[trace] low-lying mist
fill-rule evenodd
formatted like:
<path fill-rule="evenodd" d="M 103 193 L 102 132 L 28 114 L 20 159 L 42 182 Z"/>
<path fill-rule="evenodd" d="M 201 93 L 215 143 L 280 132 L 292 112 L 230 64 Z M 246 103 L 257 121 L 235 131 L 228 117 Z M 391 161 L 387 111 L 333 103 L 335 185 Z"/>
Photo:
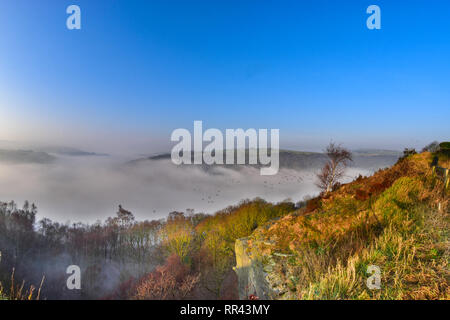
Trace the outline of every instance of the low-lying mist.
<path fill-rule="evenodd" d="M 104 219 L 115 214 L 119 204 L 134 214 L 138 220 L 164 218 L 170 211 L 184 211 L 191 208 L 196 212 L 213 213 L 230 205 L 238 203 L 241 199 L 260 197 L 271 202 L 278 202 L 289 198 L 294 202 L 302 200 L 304 196 L 317 194 L 319 191 L 315 185 L 315 170 L 298 170 L 281 168 L 276 176 L 260 176 L 259 169 L 243 166 L 238 170 L 222 167 L 212 167 L 206 171 L 199 166 L 176 166 L 169 160 L 151 160 L 128 164 L 122 160 L 110 157 L 59 157 L 51 164 L 0 164 L 0 202 L 13 200 L 20 205 L 25 199 L 35 203 L 38 208 L 38 219 L 45 217 L 62 222 L 72 221 L 91 222 Z M 370 174 L 372 170 L 350 167 L 347 171 L 347 181 L 360 174 L 365 175 Z"/>

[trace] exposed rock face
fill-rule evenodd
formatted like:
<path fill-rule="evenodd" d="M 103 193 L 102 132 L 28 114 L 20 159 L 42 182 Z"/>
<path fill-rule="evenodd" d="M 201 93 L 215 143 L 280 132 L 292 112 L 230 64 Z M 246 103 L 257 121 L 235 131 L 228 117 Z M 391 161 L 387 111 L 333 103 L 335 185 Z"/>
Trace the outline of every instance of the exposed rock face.
<path fill-rule="evenodd" d="M 238 283 L 239 299 L 248 299 L 250 295 L 255 295 L 261 300 L 284 299 L 289 299 L 289 291 L 284 287 L 279 274 L 274 271 L 274 266 L 281 261 L 275 262 L 275 260 L 285 259 L 285 257 L 276 257 L 272 255 L 267 255 L 263 254 L 257 249 L 258 245 L 253 242 L 251 249 L 248 245 L 249 238 L 242 238 L 237 240 L 235 245 L 236 263 L 235 271 L 238 278 Z M 263 245 L 270 245 L 267 242 Z"/>
<path fill-rule="evenodd" d="M 248 247 L 248 242 L 246 238 L 242 238 L 237 240 L 235 245 L 236 263 L 235 271 L 238 277 L 238 283 L 239 299 L 247 299 L 251 295 L 255 295 L 261 299 L 271 299 L 271 295 L 268 289 L 268 285 L 266 280 L 266 276 L 263 269 L 263 264 L 261 260 L 256 257 L 252 257 Z"/>

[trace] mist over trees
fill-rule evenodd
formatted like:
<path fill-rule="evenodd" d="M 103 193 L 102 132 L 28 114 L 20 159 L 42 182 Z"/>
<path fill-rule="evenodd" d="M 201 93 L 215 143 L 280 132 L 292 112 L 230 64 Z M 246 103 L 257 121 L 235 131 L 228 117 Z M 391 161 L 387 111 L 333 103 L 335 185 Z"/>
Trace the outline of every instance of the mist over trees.
<path fill-rule="evenodd" d="M 290 202 L 271 204 L 259 199 L 242 201 L 239 205 L 229 207 L 213 215 L 207 215 L 190 210 L 170 213 L 166 219 L 146 221 L 136 221 L 133 214 L 120 206 L 115 216 L 90 224 L 77 223 L 63 224 L 45 218 L 36 222 L 37 207 L 27 202 L 20 209 L 15 202 L 0 203 L 0 249 L 2 258 L 0 262 L 0 281 L 6 289 L 10 288 L 12 271 L 18 283 L 37 286 L 45 275 L 41 298 L 58 299 L 180 299 L 237 298 L 232 269 L 234 262 L 234 244 L 236 239 L 250 235 L 257 227 L 274 218 L 282 216 L 294 210 L 294 204 Z M 66 285 L 68 265 L 79 265 L 82 272 L 82 290 L 67 290 Z"/>

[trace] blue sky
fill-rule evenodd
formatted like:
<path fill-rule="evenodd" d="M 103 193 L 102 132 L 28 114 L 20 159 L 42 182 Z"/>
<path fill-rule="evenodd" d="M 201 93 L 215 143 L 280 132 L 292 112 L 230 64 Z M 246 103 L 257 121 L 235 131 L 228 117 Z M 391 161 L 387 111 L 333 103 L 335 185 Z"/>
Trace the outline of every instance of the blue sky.
<path fill-rule="evenodd" d="M 352 148 L 369 147 L 398 149 L 409 146 L 421 147 L 432 140 L 450 139 L 450 1 L 244 1 L 176 1 L 112 0 L 106 1 L 49 0 L 45 1 L 5 0 L 0 2 L 0 140 L 29 140 L 80 146 L 107 152 L 127 146 L 136 153 L 169 150 L 171 132 L 178 127 L 192 130 L 193 120 L 202 120 L 206 128 L 279 128 L 282 148 L 320 150 L 331 138 Z M 72 4 L 80 5 L 82 15 L 82 30 L 66 29 L 66 7 Z M 368 30 L 366 8 L 372 4 L 381 6 L 382 30 Z"/>

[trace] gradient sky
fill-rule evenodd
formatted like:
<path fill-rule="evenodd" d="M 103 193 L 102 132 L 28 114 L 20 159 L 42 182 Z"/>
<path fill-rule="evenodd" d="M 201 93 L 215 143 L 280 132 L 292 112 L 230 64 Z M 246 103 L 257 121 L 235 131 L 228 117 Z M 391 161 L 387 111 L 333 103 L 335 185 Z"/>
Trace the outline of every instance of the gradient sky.
<path fill-rule="evenodd" d="M 70 0 L 47 1 L 0 0 L 0 140 L 28 140 L 83 147 L 105 152 L 117 150 L 149 152 L 170 150 L 170 133 L 177 128 L 192 128 L 194 120 L 202 120 L 206 128 L 280 128 L 281 147 L 299 149 L 321 149 L 331 138 L 352 148 L 367 147 L 398 149 L 409 146 L 421 147 L 431 141 L 450 139 L 450 2 L 446 0 L 410 1 L 321 1 L 218 1 Z M 80 5 L 82 13 L 82 31 L 66 29 L 66 8 L 72 4 Z M 382 15 L 382 30 L 368 30 L 366 8 L 372 4 L 380 5 Z"/>

